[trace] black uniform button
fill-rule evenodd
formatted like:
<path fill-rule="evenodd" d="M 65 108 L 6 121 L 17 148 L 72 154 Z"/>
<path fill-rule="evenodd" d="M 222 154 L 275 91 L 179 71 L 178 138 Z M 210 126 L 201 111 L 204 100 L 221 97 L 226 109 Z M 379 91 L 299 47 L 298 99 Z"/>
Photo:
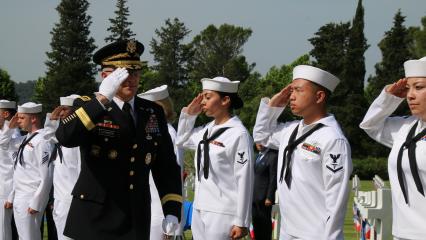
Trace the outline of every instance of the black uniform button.
<path fill-rule="evenodd" d="M 130 176 L 133 176 L 135 173 L 132 169 L 129 173 Z"/>
<path fill-rule="evenodd" d="M 85 196 L 82 194 L 80 195 L 80 199 L 84 199 Z"/>
<path fill-rule="evenodd" d="M 138 145 L 136 144 L 134 144 L 132 148 L 135 149 L 136 149 Z"/>
<path fill-rule="evenodd" d="M 133 184 L 130 184 L 129 189 L 131 190 L 135 189 L 134 188 Z"/>
<path fill-rule="evenodd" d="M 130 162 L 134 162 L 135 161 L 135 157 L 131 157 L 130 160 Z"/>

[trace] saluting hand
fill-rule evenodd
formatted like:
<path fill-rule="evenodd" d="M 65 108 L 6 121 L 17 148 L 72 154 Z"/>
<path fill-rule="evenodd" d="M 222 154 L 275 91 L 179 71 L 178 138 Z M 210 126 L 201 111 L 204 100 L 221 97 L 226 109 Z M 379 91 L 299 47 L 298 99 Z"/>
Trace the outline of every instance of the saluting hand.
<path fill-rule="evenodd" d="M 60 116 L 60 114 L 65 107 L 63 106 L 59 106 L 55 108 L 50 115 L 50 120 L 59 120 Z"/>
<path fill-rule="evenodd" d="M 9 128 L 12 129 L 16 128 L 18 127 L 18 123 L 19 113 L 16 113 L 11 119 L 9 123 Z"/>
<path fill-rule="evenodd" d="M 202 93 L 199 93 L 192 101 L 189 105 L 188 105 L 186 110 L 188 114 L 193 115 L 197 115 L 201 113 L 202 109 L 202 105 L 201 105 L 203 98 L 203 97 Z"/>
<path fill-rule="evenodd" d="M 288 103 L 290 98 L 292 87 L 292 86 L 293 85 L 289 84 L 271 98 L 268 105 L 271 107 L 285 107 Z"/>
<path fill-rule="evenodd" d="M 104 79 L 102 81 L 99 87 L 99 93 L 110 101 L 112 100 L 120 86 L 123 81 L 126 80 L 129 75 L 128 71 L 124 68 L 117 68 Z"/>
<path fill-rule="evenodd" d="M 400 79 L 396 82 L 385 87 L 385 91 L 388 93 L 401 98 L 406 98 L 408 90 L 406 86 L 407 84 L 407 79 L 405 78 L 401 78 L 403 79 Z"/>

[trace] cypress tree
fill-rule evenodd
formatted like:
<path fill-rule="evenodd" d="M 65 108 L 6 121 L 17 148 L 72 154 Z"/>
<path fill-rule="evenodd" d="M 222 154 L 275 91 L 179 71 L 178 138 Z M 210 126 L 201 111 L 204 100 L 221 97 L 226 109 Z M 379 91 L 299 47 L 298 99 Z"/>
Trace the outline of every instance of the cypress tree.
<path fill-rule="evenodd" d="M 116 16 L 113 20 L 113 18 L 109 18 L 111 25 L 107 30 L 111 33 L 110 36 L 109 36 L 105 38 L 105 42 L 114 42 L 120 40 L 126 40 L 136 35 L 130 30 L 130 25 L 131 27 L 132 23 L 128 21 L 129 11 L 127 6 L 126 8 L 126 0 L 117 0 L 116 6 L 117 8 L 115 12 Z"/>
<path fill-rule="evenodd" d="M 40 101 L 44 106 L 43 110 L 50 111 L 59 103 L 59 97 L 69 95 L 74 93 L 82 95 L 91 95 L 95 91 L 96 85 L 94 76 L 95 72 L 95 68 L 93 63 L 91 63 L 92 57 L 92 53 L 95 49 L 94 40 L 90 35 L 89 27 L 91 23 L 91 17 L 86 14 L 89 4 L 87 0 L 62 0 L 56 9 L 60 17 L 59 23 L 56 23 L 52 31 L 51 51 L 46 53 L 48 58 L 46 64 L 48 69 L 46 77 L 43 81 L 43 87 L 36 92 L 36 100 Z"/>
<path fill-rule="evenodd" d="M 168 18 L 165 22 L 165 26 L 155 30 L 155 33 L 158 39 L 153 38 L 150 43 L 151 49 L 151 54 L 153 54 L 156 64 L 152 66 L 152 69 L 157 72 L 157 78 L 154 85 L 150 87 L 155 87 L 166 83 L 169 87 L 170 98 L 181 101 L 175 101 L 175 105 L 176 109 L 181 109 L 186 102 L 189 101 L 192 93 L 187 92 L 190 90 L 185 87 L 188 82 L 188 73 L 187 66 L 189 54 L 189 49 L 188 45 L 182 43 L 183 39 L 191 32 L 185 27 L 184 23 L 179 21 L 176 17 L 173 21 Z"/>
<path fill-rule="evenodd" d="M 346 135 L 350 143 L 352 150 L 353 157 L 361 157 L 369 154 L 364 148 L 374 142 L 370 140 L 366 133 L 357 126 L 362 121 L 367 109 L 367 102 L 364 93 L 364 82 L 366 70 L 365 67 L 365 59 L 364 54 L 368 47 L 367 41 L 364 35 L 364 9 L 362 5 L 362 0 L 359 0 L 355 16 L 352 22 L 348 37 L 348 43 L 344 60 L 344 68 L 341 77 L 341 82 L 334 93 L 334 97 L 330 111 L 334 112 Z M 365 144 L 365 140 L 370 141 Z"/>
<path fill-rule="evenodd" d="M 15 91 L 15 83 L 10 79 L 10 75 L 5 71 L 6 70 L 0 69 L 0 99 L 3 99 L 11 101 L 16 101 L 17 103 L 18 97 Z"/>
<path fill-rule="evenodd" d="M 378 45 L 382 53 L 382 62 L 375 64 L 376 76 L 368 78 L 367 94 L 368 100 L 371 102 L 377 97 L 384 87 L 386 85 L 392 83 L 405 76 L 404 71 L 403 64 L 406 60 L 414 58 L 410 50 L 412 46 L 412 37 L 409 33 L 408 29 L 403 25 L 405 18 L 399 9 L 394 18 L 394 25 L 389 31 L 385 32 L 385 35 Z"/>

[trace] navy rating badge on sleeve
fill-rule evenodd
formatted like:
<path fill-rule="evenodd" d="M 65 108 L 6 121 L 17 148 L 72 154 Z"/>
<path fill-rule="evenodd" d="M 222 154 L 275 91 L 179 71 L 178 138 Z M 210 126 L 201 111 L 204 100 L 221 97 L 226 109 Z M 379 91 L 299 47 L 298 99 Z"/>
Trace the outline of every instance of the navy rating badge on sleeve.
<path fill-rule="evenodd" d="M 343 169 L 343 164 L 341 158 L 341 154 L 329 154 L 329 158 L 327 158 L 327 163 L 326 165 L 327 169 L 328 169 L 334 173 L 335 173 Z"/>

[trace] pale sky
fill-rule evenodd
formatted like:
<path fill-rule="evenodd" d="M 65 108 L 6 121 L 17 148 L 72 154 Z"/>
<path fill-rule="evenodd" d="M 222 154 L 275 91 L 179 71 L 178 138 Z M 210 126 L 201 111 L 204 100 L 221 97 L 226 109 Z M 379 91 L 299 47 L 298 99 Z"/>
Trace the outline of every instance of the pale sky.
<path fill-rule="evenodd" d="M 331 22 L 344 22 L 352 20 L 355 13 L 357 0 L 271 0 L 267 1 L 251 0 L 216 0 L 212 1 L 200 0 L 128 0 L 130 14 L 129 19 L 133 23 L 132 30 L 137 34 L 136 38 L 148 48 L 142 56 L 142 60 L 148 60 L 152 66 L 152 56 L 149 52 L 149 42 L 154 36 L 154 30 L 164 25 L 164 19 L 178 17 L 192 31 L 184 43 L 189 42 L 194 36 L 211 24 L 219 25 L 225 23 L 251 28 L 254 32 L 244 47 L 244 54 L 247 58 L 249 63 L 256 62 L 256 70 L 263 75 L 273 66 L 279 66 L 290 63 L 298 57 L 310 51 L 312 47 L 308 41 L 321 26 Z M 45 64 L 46 58 L 45 52 L 50 51 L 51 31 L 55 23 L 59 22 L 59 17 L 55 7 L 59 4 L 60 0 L 0 0 L 0 67 L 8 72 L 14 81 L 22 81 L 33 80 L 45 75 L 46 68 Z M 374 64 L 381 60 L 381 54 L 377 44 L 383 37 L 384 33 L 390 29 L 393 24 L 393 17 L 399 8 L 406 17 L 405 26 L 419 26 L 421 17 L 426 16 L 426 0 L 363 0 L 365 11 L 365 34 L 370 46 L 366 53 L 367 74 L 374 74 Z M 90 1 L 88 13 L 92 17 L 91 36 L 95 38 L 97 47 L 105 45 L 104 38 L 109 34 L 106 30 L 110 24 L 108 18 L 114 17 L 116 1 Z"/>

